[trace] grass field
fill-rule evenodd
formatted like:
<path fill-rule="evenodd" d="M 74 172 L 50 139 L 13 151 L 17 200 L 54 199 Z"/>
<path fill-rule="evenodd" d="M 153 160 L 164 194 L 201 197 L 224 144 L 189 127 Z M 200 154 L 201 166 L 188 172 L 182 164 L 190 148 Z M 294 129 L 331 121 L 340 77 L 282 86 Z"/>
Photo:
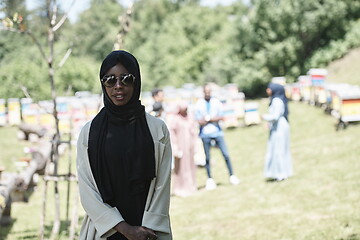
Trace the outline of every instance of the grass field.
<path fill-rule="evenodd" d="M 264 158 L 268 133 L 266 128 L 262 125 L 227 130 L 225 135 L 235 172 L 242 181 L 238 186 L 233 186 L 228 183 L 228 177 L 224 162 L 217 149 L 212 150 L 213 176 L 219 185 L 213 192 L 204 190 L 206 178 L 205 169 L 199 168 L 197 172 L 197 178 L 199 191 L 194 195 L 186 198 L 172 197 L 170 210 L 174 240 L 181 240 L 265 240 L 312 240 L 326 239 L 343 240 L 360 240 L 360 124 L 353 124 L 343 131 L 335 131 L 335 120 L 320 109 L 303 103 L 290 103 L 291 145 L 294 169 L 294 176 L 286 181 L 275 183 L 265 182 L 263 176 Z M 12 208 L 13 224 L 8 227 L 0 227 L 0 239 L 12 240 L 25 239 L 38 239 L 43 184 L 40 182 L 38 188 L 32 195 L 28 203 L 14 203 Z M 1 162 L 10 168 L 12 156 L 18 156 L 17 150 L 4 145 L 11 139 L 15 139 L 15 129 L 2 128 L 0 132 L 1 136 L 6 133 L 8 137 L 0 139 Z M 59 239 L 66 239 L 65 206 L 66 184 L 61 184 L 63 230 Z M 48 194 L 47 233 L 50 234 L 53 215 L 53 198 L 50 190 Z M 262 101 L 260 111 L 265 112 L 267 101 Z M 79 215 L 83 216 L 83 211 L 79 209 Z M 20 143 L 19 148 L 25 144 Z"/>

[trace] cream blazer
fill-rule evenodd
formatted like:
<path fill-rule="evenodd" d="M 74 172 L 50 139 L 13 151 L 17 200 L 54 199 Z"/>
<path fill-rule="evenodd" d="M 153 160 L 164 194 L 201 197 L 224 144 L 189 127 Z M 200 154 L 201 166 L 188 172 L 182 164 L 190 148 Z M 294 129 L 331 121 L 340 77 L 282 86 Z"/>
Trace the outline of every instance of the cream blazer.
<path fill-rule="evenodd" d="M 142 221 L 142 225 L 154 230 L 158 236 L 158 240 L 172 240 L 169 212 L 170 198 L 170 182 L 172 153 L 168 128 L 164 122 L 146 113 L 146 119 L 153 139 L 155 150 L 156 172 L 156 176 L 151 182 Z M 103 202 L 92 173 L 89 162 L 87 149 L 89 133 L 91 122 L 90 120 L 81 130 L 77 144 L 77 168 L 79 187 L 80 199 L 83 207 L 86 213 L 82 224 L 79 240 L 98 240 L 105 239 L 116 232 L 113 228 L 116 224 L 124 220 L 119 211 L 115 208 Z"/>

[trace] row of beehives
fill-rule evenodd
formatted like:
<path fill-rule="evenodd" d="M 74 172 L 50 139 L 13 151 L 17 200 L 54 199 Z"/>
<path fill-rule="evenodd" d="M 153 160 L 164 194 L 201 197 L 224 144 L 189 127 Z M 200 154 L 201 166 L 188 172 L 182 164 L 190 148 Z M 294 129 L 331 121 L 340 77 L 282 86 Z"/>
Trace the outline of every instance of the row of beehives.
<path fill-rule="evenodd" d="M 299 77 L 296 83 L 286 85 L 287 94 L 288 98 L 294 101 L 302 101 L 323 108 L 328 113 L 335 117 L 338 121 L 337 129 L 346 127 L 351 122 L 360 122 L 360 86 L 352 85 L 344 83 L 326 83 L 326 76 L 327 73 L 325 69 L 311 69 L 308 74 L 309 75 Z"/>
<path fill-rule="evenodd" d="M 10 125 L 11 126 L 19 126 L 23 123 L 32 125 L 41 126 L 47 129 L 52 129 L 55 125 L 55 121 L 53 115 L 53 102 L 50 100 L 35 102 L 29 98 L 11 98 L 6 101 L 4 99 L 0 99 L 0 126 Z M 59 128 L 61 133 L 69 133 L 73 131 L 78 132 L 81 127 L 97 113 L 100 106 L 100 99 L 99 95 L 91 95 L 83 97 L 78 97 L 74 96 L 70 97 L 57 97 L 57 114 L 59 121 Z"/>

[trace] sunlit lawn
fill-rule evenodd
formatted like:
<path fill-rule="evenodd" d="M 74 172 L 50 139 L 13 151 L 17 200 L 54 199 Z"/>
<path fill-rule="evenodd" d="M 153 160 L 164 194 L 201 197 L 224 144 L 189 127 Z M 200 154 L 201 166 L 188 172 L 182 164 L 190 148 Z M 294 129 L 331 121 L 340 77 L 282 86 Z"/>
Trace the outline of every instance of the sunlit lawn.
<path fill-rule="evenodd" d="M 266 146 L 267 133 L 264 126 L 256 126 L 228 131 L 226 137 L 234 164 L 236 174 L 242 179 L 242 183 L 236 187 L 229 185 L 225 165 L 218 151 L 213 151 L 217 164 L 213 166 L 216 180 L 223 185 L 211 192 L 201 190 L 197 195 L 187 199 L 174 198 L 172 202 L 172 212 L 174 236 L 179 239 L 312 239 L 360 239 L 360 125 L 351 125 L 345 131 L 335 132 L 335 120 L 318 109 L 301 103 L 295 103 L 290 106 L 291 113 L 290 117 L 292 140 L 292 151 L 294 167 L 294 177 L 286 181 L 278 183 L 265 183 L 262 173 L 264 157 Z M 205 185 L 205 169 L 199 171 L 199 185 Z"/>
<path fill-rule="evenodd" d="M 219 185 L 213 192 L 204 190 L 206 178 L 205 169 L 199 168 L 197 174 L 199 192 L 189 198 L 172 197 L 170 209 L 174 239 L 179 240 L 211 240 L 298 239 L 320 239 L 353 240 L 360 239 L 360 124 L 352 124 L 343 131 L 335 131 L 335 120 L 320 109 L 303 103 L 290 103 L 291 142 L 294 170 L 294 176 L 286 181 L 275 183 L 264 182 L 263 173 L 264 158 L 268 133 L 264 125 L 226 130 L 226 139 L 236 175 L 242 180 L 241 185 L 231 186 L 228 181 L 228 174 L 223 160 L 218 149 L 212 149 L 213 176 Z M 43 185 L 41 181 L 38 188 L 32 195 L 29 203 L 14 203 L 12 211 L 13 223 L 10 227 L 1 227 L 0 239 L 38 239 Z M 50 234 L 54 206 L 52 192 L 48 192 L 47 233 Z M 66 183 L 61 183 L 63 218 L 65 221 Z M 61 239 L 67 239 L 64 221 Z M 261 112 L 265 112 L 267 101 L 261 103 Z M 0 128 L 0 134 L 9 130 Z M 0 139 L 0 146 L 4 145 L 4 139 Z M 2 157 L 13 155 L 0 153 Z M 80 206 L 80 217 L 84 214 Z M 5 158 L 1 158 L 2 165 Z"/>

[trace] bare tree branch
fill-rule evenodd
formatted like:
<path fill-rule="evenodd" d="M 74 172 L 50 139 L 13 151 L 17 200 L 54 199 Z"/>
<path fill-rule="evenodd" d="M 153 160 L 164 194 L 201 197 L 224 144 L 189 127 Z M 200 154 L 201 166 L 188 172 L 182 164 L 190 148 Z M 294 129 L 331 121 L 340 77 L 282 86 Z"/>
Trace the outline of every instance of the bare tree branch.
<path fill-rule="evenodd" d="M 58 65 L 58 68 L 61 68 L 64 64 L 70 55 L 72 51 L 72 48 L 69 48 L 64 56 Z"/>
<path fill-rule="evenodd" d="M 133 11 L 133 4 L 131 1 L 130 3 L 127 10 L 120 16 L 118 17 L 120 28 L 118 33 L 116 37 L 116 40 L 113 46 L 113 50 L 119 50 L 123 47 L 124 43 L 124 39 L 127 34 L 130 30 L 130 24 L 131 18 Z"/>
<path fill-rule="evenodd" d="M 57 15 L 57 11 L 58 9 L 56 4 L 54 4 L 52 10 L 52 18 L 51 16 L 50 22 L 51 26 L 54 26 L 56 22 Z"/>
<path fill-rule="evenodd" d="M 55 32 L 56 31 L 62 26 L 68 17 L 68 14 L 74 5 L 75 1 L 76 0 L 73 0 L 68 10 L 63 16 L 58 23 L 54 26 L 52 30 Z"/>
<path fill-rule="evenodd" d="M 27 98 L 31 98 L 31 96 L 28 92 L 26 87 L 24 85 L 20 85 L 20 87 L 24 94 Z"/>

